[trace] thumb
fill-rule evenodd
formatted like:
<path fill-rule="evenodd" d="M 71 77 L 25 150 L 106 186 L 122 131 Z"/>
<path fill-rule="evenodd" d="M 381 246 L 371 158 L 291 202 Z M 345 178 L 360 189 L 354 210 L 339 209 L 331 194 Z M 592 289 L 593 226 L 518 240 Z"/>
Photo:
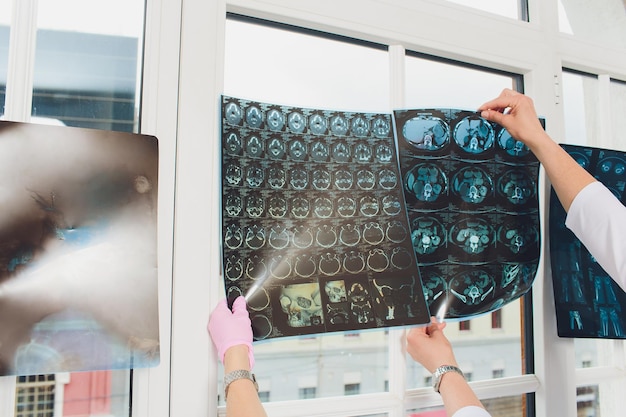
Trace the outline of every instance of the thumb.
<path fill-rule="evenodd" d="M 238 296 L 234 301 L 232 307 L 233 316 L 234 315 L 248 315 L 247 307 L 245 298 L 242 296 Z"/>
<path fill-rule="evenodd" d="M 481 111 L 481 117 L 485 118 L 486 119 L 497 123 L 501 125 L 503 120 L 506 115 L 496 110 L 488 109 Z"/>

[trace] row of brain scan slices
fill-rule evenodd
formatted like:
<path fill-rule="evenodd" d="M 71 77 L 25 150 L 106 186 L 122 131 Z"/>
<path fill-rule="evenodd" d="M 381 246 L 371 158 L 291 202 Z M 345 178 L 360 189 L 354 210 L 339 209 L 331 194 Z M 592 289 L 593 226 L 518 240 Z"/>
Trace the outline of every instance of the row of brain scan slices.
<path fill-rule="evenodd" d="M 247 157 L 253 159 L 286 160 L 297 162 L 302 162 L 306 161 L 320 163 L 332 162 L 339 163 L 368 163 L 373 162 L 386 163 L 393 160 L 394 151 L 388 139 L 359 139 L 351 138 L 341 139 L 325 137 L 321 138 L 299 137 L 301 136 L 291 137 L 284 135 L 271 135 L 264 132 L 249 132 L 227 128 L 223 135 L 223 150 L 225 154 L 230 156 Z"/>
<path fill-rule="evenodd" d="M 223 240 L 226 249 L 234 250 L 241 249 L 257 250 L 270 248 L 276 250 L 282 250 L 290 247 L 299 249 L 318 248 L 328 248 L 337 246 L 348 247 L 353 247 L 365 245 L 378 245 L 386 241 L 397 244 L 405 241 L 408 236 L 408 232 L 404 222 L 397 220 L 392 220 L 387 222 L 371 221 L 361 224 L 352 222 L 336 224 L 329 223 L 284 225 L 279 223 L 264 226 L 259 224 L 241 225 L 237 223 L 229 223 L 225 228 Z"/>
<path fill-rule="evenodd" d="M 246 258 L 240 254 L 226 255 L 224 269 L 226 278 L 231 281 L 264 279 L 270 277 L 282 280 L 290 278 L 309 278 L 317 274 L 324 276 L 334 276 L 372 272 L 377 273 L 388 271 L 402 271 L 414 266 L 414 259 L 409 250 L 403 247 L 396 247 L 392 249 L 375 248 L 368 250 L 352 250 L 339 252 L 328 251 L 320 255 L 313 254 L 285 255 L 276 255 L 265 258 L 255 255 Z"/>
<path fill-rule="evenodd" d="M 253 219 L 260 218 L 289 218 L 298 219 L 317 218 L 321 219 L 334 218 L 348 218 L 356 216 L 371 217 L 381 215 L 395 216 L 401 213 L 402 205 L 399 197 L 391 194 L 378 196 L 370 193 L 354 196 L 343 196 L 336 199 L 315 195 L 311 196 L 304 193 L 299 193 L 287 198 L 281 194 L 270 195 L 267 199 L 260 193 L 248 193 L 243 196 L 236 191 L 230 191 L 224 197 L 224 206 L 225 214 L 230 217 L 246 216 Z"/>
<path fill-rule="evenodd" d="M 390 116 L 386 114 L 353 113 L 294 108 L 290 108 L 224 97 L 223 116 L 228 124 L 235 126 L 266 130 L 276 132 L 288 132 L 299 135 L 307 134 L 312 135 L 324 135 L 366 137 L 370 135 L 381 138 L 389 137 L 391 132 Z"/>
<path fill-rule="evenodd" d="M 292 165 L 273 164 L 268 166 L 260 163 L 254 163 L 246 164 L 241 161 L 233 160 L 225 163 L 223 174 L 225 185 L 232 187 L 239 187 L 244 186 L 251 189 L 263 189 L 284 190 L 288 189 L 297 190 L 313 189 L 318 191 L 333 190 L 343 191 L 352 190 L 395 189 L 398 184 L 398 175 L 393 170 L 386 168 L 374 169 L 370 166 L 353 168 L 349 167 Z"/>

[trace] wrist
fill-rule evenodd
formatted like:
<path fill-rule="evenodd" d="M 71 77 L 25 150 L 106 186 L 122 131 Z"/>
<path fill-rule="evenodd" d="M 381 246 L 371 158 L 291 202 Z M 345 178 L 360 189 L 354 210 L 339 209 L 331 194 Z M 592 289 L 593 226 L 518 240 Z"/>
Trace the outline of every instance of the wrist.
<path fill-rule="evenodd" d="M 235 345 L 227 349 L 224 355 L 224 368 L 226 373 L 230 372 L 234 370 L 251 370 L 251 367 L 249 357 L 249 349 L 247 345 L 243 344 Z"/>
<path fill-rule="evenodd" d="M 248 381 L 252 383 L 257 393 L 259 388 L 254 374 L 248 370 L 238 369 L 240 370 L 235 370 L 228 373 L 224 375 L 224 381 L 225 399 L 227 399 L 230 386 L 234 383 L 238 383 L 238 381 Z"/>
<path fill-rule="evenodd" d="M 436 370 L 444 366 L 453 366 L 459 368 L 459 366 L 457 362 L 454 358 L 454 356 L 452 356 L 452 358 L 448 360 L 438 361 L 433 363 L 433 366 L 427 368 L 430 372 L 434 374 Z"/>
<path fill-rule="evenodd" d="M 459 379 L 465 380 L 465 377 L 462 371 L 456 365 L 442 365 L 436 368 L 433 374 L 433 388 L 436 392 L 441 393 L 441 390 L 444 379 L 444 377 L 447 379 Z"/>

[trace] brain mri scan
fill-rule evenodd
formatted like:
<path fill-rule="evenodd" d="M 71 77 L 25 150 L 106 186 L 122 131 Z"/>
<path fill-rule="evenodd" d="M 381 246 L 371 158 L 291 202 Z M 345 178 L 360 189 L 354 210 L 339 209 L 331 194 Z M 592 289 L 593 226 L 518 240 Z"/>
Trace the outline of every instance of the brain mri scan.
<path fill-rule="evenodd" d="M 230 303 L 239 295 L 245 296 L 250 305 L 255 340 L 328 332 L 429 323 L 429 313 L 422 291 L 415 251 L 411 241 L 391 115 L 301 108 L 252 101 L 223 96 L 222 109 L 222 246 L 226 294 Z M 448 188 L 436 184 L 447 179 L 429 177 L 444 174 L 428 165 L 413 182 L 415 191 L 424 194 L 423 187 L 434 186 L 433 196 Z M 401 295 L 406 288 L 421 296 L 406 297 Z"/>

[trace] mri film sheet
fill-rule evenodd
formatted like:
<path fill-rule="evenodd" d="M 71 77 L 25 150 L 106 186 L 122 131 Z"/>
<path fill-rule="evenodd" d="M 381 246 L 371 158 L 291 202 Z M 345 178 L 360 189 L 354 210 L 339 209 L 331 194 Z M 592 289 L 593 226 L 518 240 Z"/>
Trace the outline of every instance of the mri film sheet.
<path fill-rule="evenodd" d="M 439 317 L 464 319 L 495 310 L 518 298 L 530 289 L 538 267 L 540 243 L 540 227 L 537 186 L 539 164 L 527 147 L 512 138 L 506 130 L 470 111 L 437 108 L 431 109 L 396 110 L 394 117 L 403 187 L 409 220 L 411 239 L 417 259 L 428 305 L 431 312 Z"/>
<path fill-rule="evenodd" d="M 557 330 L 560 337 L 626 339 L 625 319 L 626 303 L 626 294 L 598 264 L 578 239 L 565 225 L 566 214 L 553 189 L 550 198 L 550 213 L 549 217 L 550 237 L 550 250 L 555 307 L 557 316 Z M 626 204 L 626 153 L 617 151 L 571 145 L 561 145 L 579 164 L 614 193 L 622 203 Z"/>
<path fill-rule="evenodd" d="M 428 323 L 429 317 L 409 231 L 390 114 L 376 114 L 300 108 L 263 103 L 222 96 L 222 215 L 223 269 L 226 294 L 230 303 L 239 295 L 245 296 L 249 307 L 255 340 L 339 331 Z"/>

